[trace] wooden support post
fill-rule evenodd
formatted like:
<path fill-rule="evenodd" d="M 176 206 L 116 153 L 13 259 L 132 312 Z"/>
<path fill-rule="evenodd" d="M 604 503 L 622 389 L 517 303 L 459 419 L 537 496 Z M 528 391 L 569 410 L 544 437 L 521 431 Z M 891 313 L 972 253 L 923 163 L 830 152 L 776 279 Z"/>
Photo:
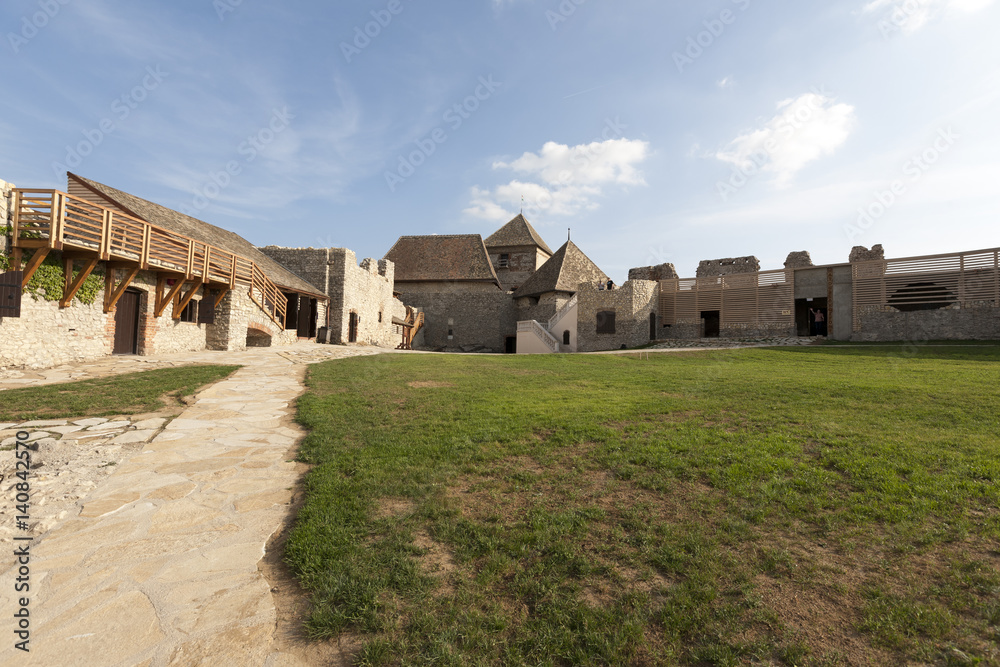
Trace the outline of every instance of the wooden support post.
<path fill-rule="evenodd" d="M 12 200 L 13 209 L 12 226 L 12 241 L 15 247 L 18 245 L 19 235 L 20 212 L 22 201 L 22 194 L 15 188 Z M 15 271 L 20 269 L 19 265 L 15 265 Z"/>
<path fill-rule="evenodd" d="M 22 283 L 22 290 L 26 287 L 31 278 L 46 257 L 49 251 L 48 247 L 43 247 L 35 250 L 35 251 L 25 268 Z"/>
<path fill-rule="evenodd" d="M 165 294 L 163 294 L 163 288 L 158 285 L 158 290 L 157 301 L 155 305 L 154 316 L 159 318 L 166 308 L 183 287 L 185 282 L 184 278 L 178 278 L 174 286 Z"/>
<path fill-rule="evenodd" d="M 108 267 L 108 275 L 113 277 L 106 282 L 106 291 L 104 313 L 108 313 L 114 310 L 118 301 L 124 293 L 127 288 L 137 275 L 139 271 L 138 267 L 128 269 L 125 277 L 117 287 L 113 289 L 113 280 L 114 270 Z"/>
<path fill-rule="evenodd" d="M 210 279 L 209 274 L 210 266 L 211 246 L 206 244 L 205 248 L 203 265 L 202 274 L 203 281 L 209 281 Z"/>
<path fill-rule="evenodd" d="M 149 258 L 151 234 L 151 226 L 148 224 L 143 224 L 143 234 L 142 247 L 140 259 L 140 269 L 147 270 L 149 266 Z"/>
<path fill-rule="evenodd" d="M 195 241 L 191 240 L 188 245 L 188 256 L 185 271 L 185 277 L 190 280 L 193 276 L 194 249 L 194 245 Z"/>
<path fill-rule="evenodd" d="M 178 298 L 177 303 L 174 305 L 172 317 L 174 319 L 178 319 L 183 311 L 187 306 L 203 283 L 202 279 L 197 279 L 189 291 Z"/>
<path fill-rule="evenodd" d="M 214 304 L 214 308 L 218 308 L 221 302 L 231 289 L 226 287 L 218 290 L 218 295 L 215 299 Z"/>
<path fill-rule="evenodd" d="M 102 228 L 100 244 L 100 259 L 105 260 L 110 259 L 110 244 L 111 228 L 113 213 L 110 209 L 104 209 L 102 219 Z"/>
<path fill-rule="evenodd" d="M 237 257 L 234 253 L 231 264 L 231 266 L 229 289 L 234 289 L 236 283 L 237 261 Z"/>
<path fill-rule="evenodd" d="M 68 292 L 73 279 L 74 259 L 66 255 L 63 256 L 64 279 L 63 292 L 64 296 Z"/>
<path fill-rule="evenodd" d="M 13 264 L 12 269 L 16 271 L 20 271 L 22 263 L 22 256 L 23 252 L 21 247 L 15 247 L 13 250 Z"/>
<path fill-rule="evenodd" d="M 66 200 L 65 196 L 58 192 L 53 195 L 52 210 L 52 216 L 50 230 L 50 242 L 52 249 L 61 250 L 63 246 L 63 242 L 66 212 Z"/>
<path fill-rule="evenodd" d="M 64 292 L 63 298 L 60 302 L 60 307 L 65 307 L 69 306 L 77 292 L 82 285 L 99 263 L 98 259 L 93 259 L 86 262 L 83 268 L 72 283 Z M 66 263 L 72 268 L 72 259 Z"/>

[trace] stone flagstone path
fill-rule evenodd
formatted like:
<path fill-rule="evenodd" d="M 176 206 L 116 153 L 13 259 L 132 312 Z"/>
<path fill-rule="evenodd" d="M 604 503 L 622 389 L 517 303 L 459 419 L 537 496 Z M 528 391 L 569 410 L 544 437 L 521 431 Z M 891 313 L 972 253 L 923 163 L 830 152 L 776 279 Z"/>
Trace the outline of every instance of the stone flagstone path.
<path fill-rule="evenodd" d="M 269 538 L 285 523 L 298 474 L 290 451 L 304 433 L 292 421 L 292 400 L 301 393 L 305 364 L 346 356 L 379 353 L 376 349 L 299 344 L 291 348 L 250 350 L 239 353 L 198 353 L 189 357 L 201 363 L 246 363 L 231 377 L 198 394 L 197 399 L 137 453 L 121 463 L 97 488 L 79 502 L 79 516 L 69 516 L 31 543 L 31 654 L 13 649 L 14 568 L 0 576 L 0 609 L 5 620 L 0 665 L 144 665 L 302 665 L 295 656 L 277 653 L 272 645 L 277 617 L 269 585 L 257 568 Z"/>

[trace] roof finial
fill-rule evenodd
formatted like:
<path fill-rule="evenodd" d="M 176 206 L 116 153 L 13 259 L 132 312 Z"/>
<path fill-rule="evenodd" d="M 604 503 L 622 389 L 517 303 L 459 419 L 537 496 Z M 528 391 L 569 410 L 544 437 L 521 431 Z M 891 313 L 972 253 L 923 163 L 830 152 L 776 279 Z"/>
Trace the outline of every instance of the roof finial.
<path fill-rule="evenodd" d="M 570 241 L 571 239 L 571 228 L 568 227 L 568 230 L 567 241 Z"/>

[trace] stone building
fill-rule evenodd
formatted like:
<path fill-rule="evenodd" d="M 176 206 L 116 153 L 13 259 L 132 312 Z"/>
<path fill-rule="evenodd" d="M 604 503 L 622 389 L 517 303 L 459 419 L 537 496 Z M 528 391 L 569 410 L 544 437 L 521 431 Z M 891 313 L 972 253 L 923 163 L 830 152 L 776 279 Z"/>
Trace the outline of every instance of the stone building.
<path fill-rule="evenodd" d="M 406 307 L 394 294 L 395 267 L 391 261 L 366 258 L 358 265 L 354 252 L 345 248 L 287 248 L 275 246 L 260 247 L 261 252 L 313 284 L 322 287 L 329 299 L 327 334 L 321 341 L 336 344 L 364 344 L 382 347 L 396 347 L 401 343 L 401 326 L 392 322 L 406 319 Z"/>
<path fill-rule="evenodd" d="M 503 289 L 481 235 L 460 235 L 401 236 L 383 258 L 395 264 L 395 290 L 403 303 L 424 313 L 426 324 L 413 345 L 418 348 L 437 350 L 499 352 L 508 351 L 508 341 L 515 331 L 511 295 Z"/>
<path fill-rule="evenodd" d="M 2 257 L 5 295 L 20 297 L 20 309 L 0 309 L 0 367 L 44 367 L 113 354 L 143 354 L 211 349 L 236 350 L 255 345 L 289 344 L 301 337 L 314 337 L 317 323 L 325 320 L 326 296 L 317 288 L 270 259 L 238 235 L 119 190 L 69 173 L 67 192 L 5 188 L 9 237 Z M 32 292 L 29 286 L 39 282 L 44 288 Z"/>
<path fill-rule="evenodd" d="M 521 213 L 485 240 L 485 246 L 494 269 L 504 291 L 515 291 L 529 279 L 554 253 Z"/>

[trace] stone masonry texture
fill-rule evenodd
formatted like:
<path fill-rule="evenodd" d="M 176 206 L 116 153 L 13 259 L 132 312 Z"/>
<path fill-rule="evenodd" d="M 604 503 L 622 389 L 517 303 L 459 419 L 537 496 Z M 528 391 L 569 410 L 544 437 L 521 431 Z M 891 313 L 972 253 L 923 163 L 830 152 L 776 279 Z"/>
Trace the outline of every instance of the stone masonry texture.
<path fill-rule="evenodd" d="M 585 352 L 619 349 L 623 346 L 633 347 L 650 342 L 650 313 L 656 313 L 659 293 L 658 282 L 641 280 L 631 280 L 615 290 L 599 290 L 588 282 L 580 284 L 578 294 L 578 351 Z M 597 334 L 597 320 L 598 312 L 614 311 L 616 321 L 615 334 Z"/>
<path fill-rule="evenodd" d="M 760 263 L 757 257 L 753 256 L 744 256 L 744 257 L 704 260 L 700 262 L 696 272 L 696 277 L 700 278 L 705 277 L 713 277 L 746 273 L 754 273 L 760 271 Z"/>
<path fill-rule="evenodd" d="M 679 278 L 673 263 L 664 263 L 654 266 L 638 267 L 630 269 L 628 275 L 628 280 L 636 280 L 659 281 Z"/>
<path fill-rule="evenodd" d="M 784 268 L 790 269 L 810 267 L 814 266 L 808 251 L 796 251 L 788 254 L 788 255 L 784 263 Z"/>
<path fill-rule="evenodd" d="M 850 252 L 849 261 L 851 263 L 875 260 L 881 260 L 885 259 L 884 250 L 882 244 L 875 244 L 870 250 L 863 246 L 854 246 Z"/>

